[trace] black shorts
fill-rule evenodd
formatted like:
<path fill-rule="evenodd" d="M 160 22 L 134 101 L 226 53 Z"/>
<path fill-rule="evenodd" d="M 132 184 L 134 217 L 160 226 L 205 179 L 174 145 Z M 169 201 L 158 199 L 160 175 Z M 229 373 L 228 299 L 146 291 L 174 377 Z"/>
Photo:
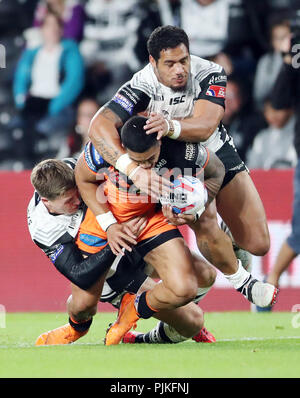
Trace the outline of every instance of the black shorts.
<path fill-rule="evenodd" d="M 172 230 L 166 231 L 160 234 L 147 239 L 141 241 L 137 244 L 136 249 L 142 258 L 143 257 L 148 253 L 157 247 L 168 241 L 178 237 L 182 238 L 182 235 L 178 229 L 174 229 Z"/>
<path fill-rule="evenodd" d="M 152 250 L 164 243 L 174 238 L 183 237 L 178 229 L 174 229 L 162 233 L 153 237 L 144 240 L 140 242 L 134 247 L 132 252 L 125 251 L 125 255 L 118 260 L 115 260 L 111 268 L 115 270 L 114 274 L 106 279 L 106 288 L 104 288 L 100 299 L 101 302 L 109 302 L 118 307 L 115 302 L 119 296 L 126 292 L 136 293 L 147 278 L 147 276 L 144 271 L 146 266 L 146 264 L 143 257 Z"/>
<path fill-rule="evenodd" d="M 126 292 L 136 293 L 147 278 L 147 276 L 144 271 L 146 264 L 143 259 L 135 249 L 130 253 L 125 251 L 125 255 L 119 258 L 118 260 L 116 259 L 111 268 L 113 268 L 115 272 L 112 276 L 106 279 L 106 287 L 103 289 L 100 301 L 105 302 L 110 302 L 114 300 L 117 296 Z"/>
<path fill-rule="evenodd" d="M 237 174 L 242 171 L 250 172 L 247 167 L 240 157 L 234 144 L 231 136 L 230 140 L 225 142 L 223 146 L 216 152 L 216 156 L 217 155 L 224 165 L 225 169 L 225 174 L 224 179 L 222 185 L 220 189 L 224 188 L 235 176 Z"/>

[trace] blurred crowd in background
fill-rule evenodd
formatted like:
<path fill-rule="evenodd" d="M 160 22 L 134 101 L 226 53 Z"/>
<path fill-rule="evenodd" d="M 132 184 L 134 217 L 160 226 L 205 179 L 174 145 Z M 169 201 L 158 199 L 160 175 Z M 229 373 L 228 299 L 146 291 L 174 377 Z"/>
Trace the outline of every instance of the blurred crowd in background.
<path fill-rule="evenodd" d="M 0 0 L 0 43 L 5 47 L 5 68 L 0 69 L 0 169 L 18 171 L 32 168 L 34 164 L 43 158 L 77 156 L 81 151 L 87 139 L 88 126 L 93 115 L 115 92 L 125 82 L 148 62 L 146 43 L 150 34 L 157 26 L 171 24 L 183 28 L 190 37 L 190 53 L 211 60 L 223 66 L 228 76 L 225 114 L 223 121 L 233 138 L 240 155 L 249 168 L 288 168 L 296 166 L 297 158 L 293 143 L 295 119 L 292 113 L 283 121 L 271 107 L 270 100 L 273 86 L 282 65 L 282 53 L 286 52 L 286 40 L 290 35 L 290 0 Z"/>

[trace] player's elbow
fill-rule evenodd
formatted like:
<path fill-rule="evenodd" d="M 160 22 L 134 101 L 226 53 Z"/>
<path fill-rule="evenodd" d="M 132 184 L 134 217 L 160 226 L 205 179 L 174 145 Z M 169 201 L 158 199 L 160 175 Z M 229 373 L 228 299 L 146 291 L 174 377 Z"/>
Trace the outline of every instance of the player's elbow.
<path fill-rule="evenodd" d="M 220 122 L 218 119 L 216 122 L 215 118 L 208 118 L 205 120 L 203 120 L 203 128 L 204 126 L 203 132 L 203 136 L 204 140 L 206 140 L 210 138 L 213 133 L 214 133 Z"/>

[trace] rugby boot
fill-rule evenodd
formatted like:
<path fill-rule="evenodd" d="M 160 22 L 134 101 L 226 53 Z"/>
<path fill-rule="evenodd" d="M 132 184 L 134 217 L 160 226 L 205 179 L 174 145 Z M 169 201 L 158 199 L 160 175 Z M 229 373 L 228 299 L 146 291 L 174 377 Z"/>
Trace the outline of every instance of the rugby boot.
<path fill-rule="evenodd" d="M 136 322 L 138 321 L 139 317 L 136 311 L 134 304 L 136 296 L 130 293 L 126 293 L 123 297 L 120 306 L 117 319 L 114 323 L 110 325 L 106 332 L 104 343 L 106 345 L 114 345 L 119 344 L 125 334 L 132 328 L 136 329 Z"/>
<path fill-rule="evenodd" d="M 214 336 L 204 327 L 199 331 L 199 333 L 193 337 L 192 336 L 192 340 L 196 341 L 197 342 L 208 343 L 212 343 L 216 342 L 216 340 Z"/>
<path fill-rule="evenodd" d="M 270 307 L 261 307 L 257 305 L 252 307 L 252 311 L 257 312 L 270 312 L 272 311 L 272 307 L 268 306 Z M 263 280 L 263 282 L 266 282 L 267 277 L 266 276 Z"/>
<path fill-rule="evenodd" d="M 277 302 L 277 297 L 280 290 L 271 284 L 259 281 L 250 275 L 246 282 L 237 290 L 245 296 L 249 301 L 257 306 L 262 308 L 271 307 Z"/>
<path fill-rule="evenodd" d="M 35 343 L 36 346 L 45 345 L 56 345 L 69 344 L 74 342 L 84 335 L 89 331 L 87 330 L 80 332 L 76 331 L 69 323 L 65 325 L 58 328 L 44 333 L 40 335 L 37 339 Z"/>
<path fill-rule="evenodd" d="M 129 344 L 133 344 L 137 343 L 137 336 L 139 336 L 143 335 L 143 333 L 134 331 L 130 331 L 126 333 L 122 339 L 122 343 Z"/>

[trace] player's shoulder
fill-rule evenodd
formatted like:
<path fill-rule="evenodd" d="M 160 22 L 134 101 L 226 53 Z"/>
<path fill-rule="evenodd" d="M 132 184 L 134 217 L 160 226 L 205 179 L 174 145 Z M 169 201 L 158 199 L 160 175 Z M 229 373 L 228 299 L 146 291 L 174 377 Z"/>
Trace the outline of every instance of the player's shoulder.
<path fill-rule="evenodd" d="M 135 73 L 130 81 L 131 88 L 140 90 L 142 91 L 150 97 L 153 93 L 157 84 L 157 80 L 153 70 L 152 66 L 149 62 L 145 67 Z"/>
<path fill-rule="evenodd" d="M 209 75 L 213 74 L 214 76 L 218 76 L 218 79 L 220 80 L 226 81 L 227 77 L 225 72 L 222 66 L 213 62 L 194 55 L 191 55 L 191 72 L 193 77 L 200 82 L 207 78 Z"/>
<path fill-rule="evenodd" d="M 75 158 L 69 157 L 67 158 L 63 158 L 62 161 L 66 163 L 68 166 L 74 170 L 77 162 L 77 159 Z"/>
<path fill-rule="evenodd" d="M 86 162 L 86 163 L 90 170 L 96 173 L 98 172 L 100 168 L 105 167 L 107 164 L 100 154 L 96 149 L 90 140 L 85 146 L 84 149 L 84 158 Z"/>

